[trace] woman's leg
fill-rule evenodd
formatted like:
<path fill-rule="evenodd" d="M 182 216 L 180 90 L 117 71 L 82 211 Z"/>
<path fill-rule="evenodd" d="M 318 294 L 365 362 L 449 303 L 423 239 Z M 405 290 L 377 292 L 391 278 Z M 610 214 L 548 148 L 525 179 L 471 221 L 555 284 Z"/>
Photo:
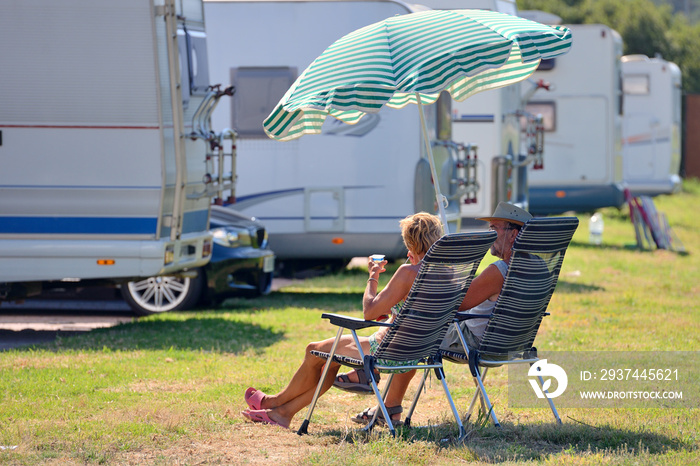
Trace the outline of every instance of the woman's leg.
<path fill-rule="evenodd" d="M 311 389 L 314 389 L 317 385 L 321 375 L 322 369 L 326 361 L 311 354 L 312 350 L 327 352 L 331 350 L 335 337 L 318 342 L 312 342 L 308 344 L 305 350 L 304 359 L 301 365 L 293 376 L 288 385 L 276 395 L 269 395 L 264 398 L 261 404 L 261 408 L 273 408 L 285 404 Z M 343 335 L 338 343 L 336 351 L 341 354 L 356 355 L 357 352 L 351 335 Z"/>
<path fill-rule="evenodd" d="M 400 406 L 405 396 L 407 390 L 412 379 L 416 373 L 416 369 L 403 373 L 395 374 L 385 401 L 386 406 Z"/>
<path fill-rule="evenodd" d="M 261 408 L 269 410 L 268 415 L 271 419 L 283 425 L 288 425 L 295 414 L 302 409 L 310 404 L 321 376 L 325 360 L 312 355 L 309 351 L 316 350 L 326 352 L 331 350 L 335 337 L 319 342 L 311 342 L 306 349 L 303 363 L 296 372 L 287 386 L 276 395 L 266 395 L 261 402 Z M 351 335 L 343 335 L 340 339 L 336 348 L 336 353 L 359 358 L 359 353 Z M 322 387 L 321 395 L 331 387 L 340 365 L 336 363 L 332 363 L 325 381 Z M 367 337 L 359 337 L 364 353 L 369 354 L 369 343 Z"/>
<path fill-rule="evenodd" d="M 403 373 L 395 374 L 385 399 L 385 406 L 388 408 L 397 406 L 401 406 L 407 390 L 413 377 L 416 375 L 416 369 Z M 376 404 L 373 408 L 366 410 L 368 419 L 371 418 L 378 407 Z M 401 418 L 401 413 L 398 413 L 391 416 L 392 421 L 399 421 Z"/>
<path fill-rule="evenodd" d="M 317 386 L 315 385 L 305 392 L 285 403 L 269 410 L 267 413 L 270 419 L 284 426 L 288 426 L 295 415 L 300 411 L 309 406 L 312 400 Z M 327 376 L 322 386 L 319 396 L 321 396 L 331 388 L 335 377 L 340 367 L 338 363 L 333 363 L 329 369 Z M 320 370 L 316 378 L 317 384 L 321 374 Z"/>

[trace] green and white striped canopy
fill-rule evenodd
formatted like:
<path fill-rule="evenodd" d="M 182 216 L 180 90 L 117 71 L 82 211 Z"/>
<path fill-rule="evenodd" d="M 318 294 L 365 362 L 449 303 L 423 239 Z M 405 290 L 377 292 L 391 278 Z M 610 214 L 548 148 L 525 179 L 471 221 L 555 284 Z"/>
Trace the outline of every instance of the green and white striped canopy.
<path fill-rule="evenodd" d="M 566 27 L 550 26 L 506 14 L 482 10 L 433 10 L 392 17 L 357 30 L 339 39 L 324 51 L 298 78 L 262 124 L 269 137 L 279 140 L 290 140 L 309 133 L 320 133 L 322 124 L 328 115 L 350 124 L 357 123 L 365 113 L 376 113 L 385 105 L 399 109 L 410 103 L 418 103 L 416 93 L 420 93 L 421 103 L 433 103 L 444 89 L 458 102 L 478 92 L 509 85 L 527 78 L 537 67 L 541 59 L 551 58 L 567 52 L 571 45 L 571 33 Z"/>

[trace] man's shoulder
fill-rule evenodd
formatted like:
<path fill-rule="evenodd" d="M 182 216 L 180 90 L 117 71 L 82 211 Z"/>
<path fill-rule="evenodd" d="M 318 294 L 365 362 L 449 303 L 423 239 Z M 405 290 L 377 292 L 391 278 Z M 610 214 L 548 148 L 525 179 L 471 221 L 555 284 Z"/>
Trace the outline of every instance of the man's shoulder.
<path fill-rule="evenodd" d="M 491 264 L 491 265 L 495 266 L 496 269 L 505 277 L 506 274 L 508 269 L 508 265 L 504 260 L 500 259 Z"/>

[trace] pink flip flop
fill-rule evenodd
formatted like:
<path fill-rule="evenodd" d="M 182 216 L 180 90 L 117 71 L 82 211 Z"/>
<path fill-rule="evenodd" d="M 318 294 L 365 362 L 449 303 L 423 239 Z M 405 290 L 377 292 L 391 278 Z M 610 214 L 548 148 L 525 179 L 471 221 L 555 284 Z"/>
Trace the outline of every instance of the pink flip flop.
<path fill-rule="evenodd" d="M 260 410 L 262 409 L 261 405 L 262 401 L 265 396 L 263 392 L 252 387 L 249 387 L 246 391 L 244 397 L 246 402 L 251 409 L 256 410 Z"/>
<path fill-rule="evenodd" d="M 284 425 L 274 421 L 271 419 L 269 417 L 266 410 L 245 410 L 241 412 L 243 416 L 254 422 L 259 422 L 279 426 L 283 428 L 288 429 L 288 425 Z"/>

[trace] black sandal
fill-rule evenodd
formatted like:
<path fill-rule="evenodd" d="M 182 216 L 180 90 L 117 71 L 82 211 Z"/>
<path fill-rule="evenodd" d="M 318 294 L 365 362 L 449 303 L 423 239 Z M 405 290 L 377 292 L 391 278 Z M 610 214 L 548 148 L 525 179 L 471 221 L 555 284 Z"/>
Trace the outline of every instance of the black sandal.
<path fill-rule="evenodd" d="M 353 393 L 366 394 L 372 394 L 373 392 L 371 385 L 363 370 L 355 371 L 358 378 L 358 382 L 351 382 L 347 373 L 339 374 L 335 379 L 333 386 L 339 389 Z M 376 379 L 377 383 L 381 380 L 379 375 L 377 374 Z"/>
<path fill-rule="evenodd" d="M 364 410 L 364 411 L 351 418 L 352 421 L 359 424 L 367 425 L 371 420 L 374 415 L 374 410 L 373 412 L 371 407 Z M 387 411 L 390 417 L 396 414 L 401 414 L 403 411 L 402 406 L 398 405 L 400 406 L 387 407 Z M 376 424 L 380 426 L 386 426 L 386 422 L 384 418 L 383 414 L 380 409 L 377 418 Z M 399 420 L 392 420 L 392 426 L 397 427 L 403 425 L 403 421 Z M 377 406 L 376 409 L 379 409 Z"/>

